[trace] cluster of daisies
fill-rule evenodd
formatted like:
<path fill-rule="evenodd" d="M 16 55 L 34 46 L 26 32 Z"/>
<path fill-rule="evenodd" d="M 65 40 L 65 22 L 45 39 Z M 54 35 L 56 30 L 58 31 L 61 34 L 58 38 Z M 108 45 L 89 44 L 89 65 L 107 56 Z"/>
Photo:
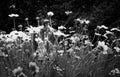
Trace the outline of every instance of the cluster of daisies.
<path fill-rule="evenodd" d="M 64 32 L 62 32 L 63 29 L 66 29 L 66 27 L 62 25 L 58 27 L 58 29 L 55 29 L 52 27 L 52 19 L 51 18 L 55 14 L 52 12 L 48 12 L 47 15 L 49 18 L 48 19 L 45 19 L 43 20 L 43 23 L 46 23 L 41 25 L 39 23 L 40 23 L 40 18 L 39 17 L 36 17 L 37 21 L 38 21 L 38 26 L 37 27 L 32 26 L 29 24 L 28 18 L 25 19 L 28 25 L 28 27 L 26 27 L 26 29 L 24 31 L 22 29 L 23 26 L 22 25 L 19 25 L 19 28 L 21 28 L 21 30 L 20 31 L 18 31 L 15 29 L 8 34 L 6 34 L 5 32 L 1 32 L 1 34 L 0 34 L 0 43 L 2 43 L 0 44 L 0 56 L 9 57 L 10 56 L 4 53 L 3 49 L 7 48 L 7 50 L 9 50 L 9 48 L 14 49 L 13 46 L 16 47 L 16 45 L 23 46 L 24 43 L 26 43 L 26 46 L 27 44 L 30 44 L 31 46 L 33 46 L 32 48 L 33 48 L 33 50 L 34 52 L 32 53 L 32 56 L 36 58 L 36 57 L 39 58 L 39 60 L 43 60 L 49 57 L 50 57 L 52 60 L 57 53 L 60 57 L 63 56 L 66 52 L 69 53 L 74 56 L 74 58 L 79 59 L 80 61 L 81 57 L 79 55 L 77 55 L 77 53 L 74 50 L 79 50 L 80 51 L 82 48 L 87 48 L 87 46 L 91 48 L 91 51 L 93 50 L 94 51 L 95 49 L 97 49 L 101 51 L 100 53 L 104 55 L 106 55 L 110 53 L 112 53 L 110 51 L 114 50 L 119 53 L 120 51 L 119 45 L 117 44 L 113 47 L 113 49 L 112 49 L 112 44 L 109 43 L 108 41 L 105 40 L 111 40 L 116 43 L 116 42 L 119 42 L 119 38 L 118 38 L 115 35 L 116 30 L 118 33 L 120 30 L 118 28 L 112 28 L 112 29 L 110 29 L 107 27 L 105 25 L 97 26 L 97 28 L 95 29 L 95 34 L 94 34 L 95 36 L 94 37 L 96 37 L 97 36 L 98 37 L 98 41 L 96 42 L 97 44 L 96 46 L 92 43 L 92 41 L 87 34 L 79 34 L 79 33 L 76 33 L 71 36 L 70 34 L 66 34 Z M 19 66 L 19 67 L 15 68 L 15 69 L 14 68 L 12 72 L 13 72 L 14 76 L 17 76 L 17 77 L 28 77 L 24 74 L 24 72 L 23 72 L 23 68 Z M 40 69 L 39 66 L 35 62 L 29 62 L 29 68 L 31 69 L 31 73 L 35 74 L 34 73 L 39 73 Z M 85 24 L 88 25 L 90 22 L 89 20 L 86 19 L 78 18 L 74 20 L 77 21 L 78 23 L 80 23 L 80 24 Z M 20 16 L 18 14 L 10 14 L 9 17 L 13 18 L 14 21 L 14 28 L 15 28 L 15 18 Z M 36 42 L 38 46 L 37 49 L 34 49 L 34 42 Z M 66 15 L 68 15 L 72 13 L 72 11 L 66 11 L 65 13 L 66 13 Z M 57 65 L 54 69 L 56 69 L 62 71 Z M 104 40 L 100 40 L 101 37 L 104 37 L 105 38 Z M 48 54 L 47 51 L 50 51 L 49 53 L 49 56 L 46 56 L 46 54 Z M 47 50 L 47 48 L 46 47 L 49 46 L 50 48 Z M 112 36 L 114 39 L 110 39 Z M 61 39 L 60 41 L 57 40 Z M 61 39 L 61 38 L 64 38 L 64 39 Z M 95 48 L 92 47 L 95 46 Z M 51 48 L 51 51 L 49 49 Z M 30 49 L 28 50 L 28 53 Z M 101 33 L 102 31 L 103 33 Z M 16 44 L 16 45 L 13 44 Z M 20 47 L 23 48 L 23 47 Z M 118 72 L 118 69 L 117 72 Z"/>

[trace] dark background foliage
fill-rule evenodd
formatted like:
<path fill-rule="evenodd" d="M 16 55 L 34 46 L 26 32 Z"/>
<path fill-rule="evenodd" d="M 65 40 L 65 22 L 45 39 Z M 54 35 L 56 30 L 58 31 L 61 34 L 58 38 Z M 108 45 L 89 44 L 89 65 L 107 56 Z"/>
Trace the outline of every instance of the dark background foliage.
<path fill-rule="evenodd" d="M 19 14 L 21 16 L 15 20 L 17 25 L 22 24 L 25 26 L 26 26 L 24 18 L 25 19 L 27 16 L 29 19 L 31 24 L 35 25 L 37 24 L 35 18 L 37 16 L 44 15 L 49 11 L 53 11 L 55 13 L 54 17 L 53 17 L 56 22 L 57 25 L 64 24 L 66 25 L 64 26 L 70 27 L 68 26 L 73 26 L 73 20 L 78 17 L 82 17 L 87 18 L 92 21 L 91 22 L 89 25 L 89 29 L 91 30 L 97 26 L 95 25 L 100 25 L 102 24 L 113 27 L 114 26 L 119 26 L 120 22 L 120 4 L 119 6 L 120 1 L 118 0 L 2 0 L 0 3 L 0 26 L 1 30 L 6 30 L 4 31 L 10 32 L 12 29 L 13 25 L 12 21 L 8 16 L 8 14 L 15 13 Z M 65 13 L 66 10 L 70 10 L 74 13 L 68 16 Z M 10 6 L 15 5 L 15 8 L 14 8 Z"/>

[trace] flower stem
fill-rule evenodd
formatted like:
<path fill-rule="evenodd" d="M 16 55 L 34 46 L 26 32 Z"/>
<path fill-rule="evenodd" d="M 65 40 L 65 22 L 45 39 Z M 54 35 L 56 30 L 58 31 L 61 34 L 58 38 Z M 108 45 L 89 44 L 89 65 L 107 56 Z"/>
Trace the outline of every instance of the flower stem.
<path fill-rule="evenodd" d="M 29 28 L 30 26 L 28 20 L 26 21 L 28 26 Z"/>
<path fill-rule="evenodd" d="M 16 18 L 13 18 L 14 30 L 16 30 L 15 19 Z"/>
<path fill-rule="evenodd" d="M 51 16 L 49 20 L 50 20 L 50 25 L 52 28 L 52 23 Z"/>
<path fill-rule="evenodd" d="M 40 21 L 38 19 L 37 23 L 38 21 L 38 26 L 40 26 Z"/>

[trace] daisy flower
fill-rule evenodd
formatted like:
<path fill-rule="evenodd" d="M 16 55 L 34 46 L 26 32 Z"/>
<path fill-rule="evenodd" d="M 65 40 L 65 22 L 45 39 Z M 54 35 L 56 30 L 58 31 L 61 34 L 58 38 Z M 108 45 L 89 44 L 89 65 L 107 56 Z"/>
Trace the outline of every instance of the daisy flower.
<path fill-rule="evenodd" d="M 22 72 L 23 68 L 21 68 L 20 66 L 16 68 L 12 71 L 14 75 L 15 76 L 16 76 L 18 72 L 19 73 Z"/>
<path fill-rule="evenodd" d="M 35 62 L 31 62 L 30 61 L 29 66 L 33 72 L 34 72 L 38 73 L 39 72 L 39 68 Z"/>
<path fill-rule="evenodd" d="M 8 16 L 12 18 L 13 17 L 19 17 L 19 15 L 17 14 L 9 14 Z"/>
<path fill-rule="evenodd" d="M 65 14 L 68 15 L 72 13 L 72 11 L 65 11 Z"/>
<path fill-rule="evenodd" d="M 100 25 L 102 26 L 97 26 L 97 28 L 101 29 L 104 28 L 102 29 L 107 29 L 109 28 L 104 25 Z"/>
<path fill-rule="evenodd" d="M 102 47 L 103 49 L 103 54 L 107 54 L 107 51 L 109 47 L 107 45 L 106 46 L 104 41 L 103 41 L 98 41 L 98 46 L 96 47 Z"/>
<path fill-rule="evenodd" d="M 55 14 L 51 11 L 50 11 L 46 14 L 49 16 L 53 16 Z"/>

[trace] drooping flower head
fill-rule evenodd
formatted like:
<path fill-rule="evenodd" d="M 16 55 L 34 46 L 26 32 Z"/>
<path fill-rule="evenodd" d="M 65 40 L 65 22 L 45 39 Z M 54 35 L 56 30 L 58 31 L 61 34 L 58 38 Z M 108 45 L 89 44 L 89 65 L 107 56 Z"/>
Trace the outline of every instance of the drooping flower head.
<path fill-rule="evenodd" d="M 49 16 L 53 16 L 55 14 L 51 11 L 50 11 L 46 14 Z"/>
<path fill-rule="evenodd" d="M 109 28 L 104 25 L 100 25 L 102 26 L 97 26 L 98 29 L 107 29 Z"/>
<path fill-rule="evenodd" d="M 17 14 L 9 14 L 8 16 L 12 18 L 13 17 L 19 17 L 19 15 Z"/>

